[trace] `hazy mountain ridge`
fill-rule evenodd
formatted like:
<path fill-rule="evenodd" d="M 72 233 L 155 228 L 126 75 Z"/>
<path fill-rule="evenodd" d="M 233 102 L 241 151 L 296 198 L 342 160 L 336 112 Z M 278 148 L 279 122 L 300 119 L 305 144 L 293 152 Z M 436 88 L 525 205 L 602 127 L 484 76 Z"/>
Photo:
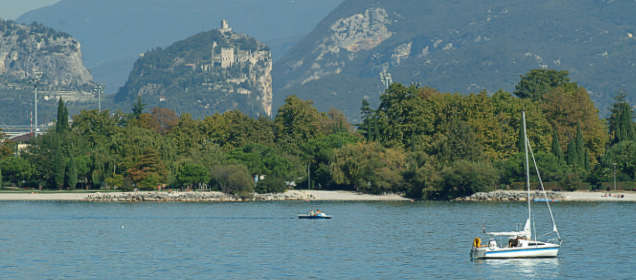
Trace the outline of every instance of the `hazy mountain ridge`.
<path fill-rule="evenodd" d="M 271 115 L 272 94 L 271 79 L 272 62 L 271 53 L 266 45 L 249 36 L 232 32 L 229 26 L 224 25 L 219 29 L 197 34 L 184 40 L 176 42 L 165 49 L 158 48 L 145 53 L 137 60 L 127 82 L 114 97 L 117 104 L 132 104 L 139 95 L 147 105 L 169 108 L 181 113 L 189 113 L 195 117 L 200 118 L 214 113 L 237 109 L 252 116 Z"/>
<path fill-rule="evenodd" d="M 69 33 L 82 42 L 85 63 L 90 69 L 97 81 L 106 83 L 106 91 L 113 94 L 124 84 L 138 54 L 159 46 L 165 47 L 186 37 L 215 28 L 221 19 L 227 19 L 232 23 L 234 30 L 254 37 L 270 46 L 274 60 L 306 34 L 342 0 L 270 0 L 266 1 L 254 0 L 224 1 L 185 0 L 181 1 L 155 0 L 139 0 L 135 1 L 117 0 L 108 1 L 94 0 L 62 0 L 54 5 L 31 11 L 21 16 L 17 21 L 28 23 L 36 21 Z"/>
<path fill-rule="evenodd" d="M 501 89 L 512 91 L 521 74 L 536 68 L 550 68 L 569 71 L 572 78 L 591 91 L 598 108 L 603 110 L 617 92 L 623 88 L 632 100 L 636 94 L 636 84 L 631 83 L 636 64 L 635 20 L 630 13 L 636 9 L 636 1 L 512 1 L 491 0 L 478 2 L 464 0 L 449 2 L 407 0 L 399 1 L 379 0 L 375 1 L 347 0 L 322 21 L 314 30 L 274 65 L 275 108 L 288 94 L 296 94 L 304 98 L 313 99 L 322 111 L 334 106 L 355 117 L 359 114 L 360 100 L 366 96 L 374 103 L 388 82 L 418 83 L 445 91 L 469 93 L 484 90 L 492 92 Z"/>

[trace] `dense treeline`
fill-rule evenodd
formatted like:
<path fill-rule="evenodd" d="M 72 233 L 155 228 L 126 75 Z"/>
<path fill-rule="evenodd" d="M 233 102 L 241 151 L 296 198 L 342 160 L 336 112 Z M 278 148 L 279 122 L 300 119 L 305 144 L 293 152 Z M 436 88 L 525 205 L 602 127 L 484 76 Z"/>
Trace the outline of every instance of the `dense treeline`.
<path fill-rule="evenodd" d="M 167 188 L 210 189 L 246 196 L 254 192 L 278 192 L 293 188 L 342 189 L 371 193 L 398 192 L 419 199 L 448 199 L 500 187 L 520 186 L 524 179 L 524 160 L 520 151 L 521 111 L 527 111 L 528 134 L 545 181 L 560 189 L 601 188 L 603 182 L 612 181 L 615 167 L 618 181 L 633 182 L 636 178 L 636 137 L 632 106 L 619 94 L 607 120 L 601 120 L 586 90 L 569 81 L 567 73 L 550 70 L 533 70 L 522 77 L 514 93 L 499 91 L 490 96 L 485 92 L 467 95 L 441 93 L 431 88 L 393 84 L 381 97 L 376 109 L 363 99 L 361 110 L 362 120 L 355 130 L 340 111 L 318 112 L 311 102 L 290 95 L 274 119 L 249 117 L 238 111 L 230 111 L 197 120 L 186 114 L 179 116 L 170 110 L 157 107 L 146 113 L 142 100 L 138 99 L 131 113 L 84 111 L 74 116 L 70 126 L 65 105 L 60 99 L 57 124 L 53 130 L 32 140 L 29 149 L 16 156 L 14 144 L 4 143 L 0 148 L 0 180 L 7 186 L 59 189 L 85 188 L 126 190 Z"/>

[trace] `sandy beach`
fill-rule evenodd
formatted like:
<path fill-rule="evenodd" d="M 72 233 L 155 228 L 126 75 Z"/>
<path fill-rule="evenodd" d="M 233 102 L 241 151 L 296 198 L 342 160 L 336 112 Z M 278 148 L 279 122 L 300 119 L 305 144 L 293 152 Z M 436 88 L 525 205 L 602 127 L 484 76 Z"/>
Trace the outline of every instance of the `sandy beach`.
<path fill-rule="evenodd" d="M 270 199 L 273 200 L 295 200 L 288 198 L 306 197 L 311 197 L 304 200 L 321 201 L 410 201 L 409 198 L 402 197 L 396 194 L 372 195 L 346 191 L 297 190 L 292 190 L 283 194 L 289 199 Z M 602 202 L 636 202 L 636 192 L 628 191 L 606 192 L 597 192 L 578 191 L 574 192 L 559 192 L 563 197 L 560 201 Z M 0 201 L 88 201 L 91 193 L 40 193 L 36 192 L 30 193 L 0 193 Z M 508 191 L 511 192 L 522 192 L 520 191 Z"/>

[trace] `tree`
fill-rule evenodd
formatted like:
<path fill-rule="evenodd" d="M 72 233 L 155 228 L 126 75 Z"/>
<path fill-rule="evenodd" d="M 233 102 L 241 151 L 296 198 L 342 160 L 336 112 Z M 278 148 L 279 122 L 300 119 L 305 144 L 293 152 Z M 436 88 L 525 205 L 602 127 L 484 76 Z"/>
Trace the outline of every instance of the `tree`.
<path fill-rule="evenodd" d="M 0 189 L 4 188 L 3 187 L 3 179 L 2 174 L 2 170 L 0 167 Z"/>
<path fill-rule="evenodd" d="M 62 189 L 64 185 L 65 174 L 66 168 L 66 160 L 63 154 L 61 144 L 60 146 L 59 141 L 55 148 L 54 157 L 54 169 L 53 180 L 54 186 L 58 188 L 58 189 Z"/>
<path fill-rule="evenodd" d="M 558 160 L 564 160 L 564 157 L 563 152 L 560 145 L 557 131 L 555 128 L 553 131 L 552 142 L 552 144 L 551 151 L 553 155 L 557 157 Z"/>
<path fill-rule="evenodd" d="M 559 71 L 548 69 L 535 69 L 521 76 L 520 82 L 515 87 L 514 94 L 520 98 L 528 98 L 535 101 L 542 99 L 543 95 L 552 89 L 570 84 L 570 80 L 567 71 Z"/>
<path fill-rule="evenodd" d="M 630 104 L 625 99 L 625 93 L 620 93 L 615 98 L 615 102 L 612 106 L 611 110 L 611 114 L 608 120 L 609 132 L 612 143 L 613 144 L 626 140 L 636 140 L 636 134 L 634 130 L 634 122 L 632 121 L 634 113 Z"/>
<path fill-rule="evenodd" d="M 288 149 L 315 137 L 324 134 L 324 130 L 321 126 L 324 122 L 325 116 L 316 110 L 311 100 L 306 101 L 302 100 L 294 95 L 290 95 L 285 99 L 285 103 L 279 109 L 274 121 L 276 132 L 275 134 L 278 142 L 286 144 Z"/>
<path fill-rule="evenodd" d="M 608 137 L 606 125 L 599 117 L 598 110 L 594 105 L 587 91 L 583 87 L 562 87 L 554 88 L 544 95 L 541 106 L 545 118 L 551 122 L 552 128 L 557 130 L 560 139 L 567 139 L 576 135 L 580 126 L 581 138 L 578 140 L 585 140 L 578 146 L 587 148 L 590 155 L 590 159 L 594 161 L 604 152 Z M 579 150 L 581 160 L 583 151 Z"/>
<path fill-rule="evenodd" d="M 567 164 L 572 166 L 576 166 L 578 162 L 579 156 L 577 153 L 576 143 L 574 139 L 568 143 L 567 148 L 566 160 Z"/>
<path fill-rule="evenodd" d="M 138 96 L 137 99 L 136 103 L 133 105 L 132 110 L 132 114 L 135 119 L 139 119 L 139 118 L 143 112 L 146 105 L 146 104 L 143 103 L 142 100 L 141 96 Z"/>
<path fill-rule="evenodd" d="M 361 111 L 361 123 L 362 124 L 358 125 L 358 130 L 360 134 L 364 136 L 367 141 L 370 141 L 373 112 L 370 107 L 369 103 L 366 98 L 362 100 Z"/>
<path fill-rule="evenodd" d="M 152 117 L 153 123 L 152 121 L 153 129 L 157 132 L 163 135 L 167 134 L 171 129 L 177 125 L 179 120 L 177 114 L 172 110 L 165 108 L 154 107 L 152 111 Z"/>
<path fill-rule="evenodd" d="M 335 183 L 341 185 L 346 186 L 353 190 L 361 192 L 378 194 L 389 192 L 400 192 L 404 191 L 403 179 L 401 174 L 406 168 L 406 155 L 400 148 L 386 148 L 375 142 L 357 143 L 347 145 L 336 151 L 330 164 L 330 169 L 332 177 Z"/>
<path fill-rule="evenodd" d="M 587 152 L 585 146 L 581 129 L 580 125 L 578 125 L 577 128 L 577 132 L 575 138 L 575 144 L 577 159 L 576 157 L 577 164 L 575 164 L 579 167 L 584 167 L 585 165 L 584 163 L 586 159 L 585 159 Z"/>
<path fill-rule="evenodd" d="M 69 189 L 75 189 L 77 185 L 78 181 L 78 170 L 76 161 L 71 155 L 68 165 L 68 169 L 66 175 L 66 183 Z"/>
<path fill-rule="evenodd" d="M 141 189 L 151 189 L 158 186 L 165 178 L 167 172 L 158 152 L 154 149 L 150 147 L 146 147 L 138 158 L 132 161 L 132 166 L 127 171 L 128 177 L 133 183 L 137 187 Z"/>
<path fill-rule="evenodd" d="M 461 160 L 453 163 L 453 165 L 442 170 L 441 174 L 442 180 L 437 193 L 433 193 L 431 198 L 445 200 L 460 197 L 469 196 L 476 192 L 480 192 L 492 190 L 495 184 L 498 180 L 498 173 L 491 165 L 480 163 Z"/>
<path fill-rule="evenodd" d="M 177 183 L 180 186 L 192 187 L 197 186 L 201 187 L 203 184 L 207 184 L 209 181 L 209 173 L 207 169 L 202 165 L 190 162 L 186 162 L 179 166 L 176 177 Z"/>
<path fill-rule="evenodd" d="M 254 183 L 247 169 L 244 165 L 236 164 L 231 164 L 229 165 L 218 165 L 212 168 L 210 172 L 211 181 L 211 185 L 215 186 L 224 193 L 238 195 L 245 197 L 254 191 Z"/>
<path fill-rule="evenodd" d="M 56 125 L 56 132 L 58 133 L 62 133 L 68 130 L 68 111 L 62 98 L 60 98 L 58 102 L 57 118 Z"/>

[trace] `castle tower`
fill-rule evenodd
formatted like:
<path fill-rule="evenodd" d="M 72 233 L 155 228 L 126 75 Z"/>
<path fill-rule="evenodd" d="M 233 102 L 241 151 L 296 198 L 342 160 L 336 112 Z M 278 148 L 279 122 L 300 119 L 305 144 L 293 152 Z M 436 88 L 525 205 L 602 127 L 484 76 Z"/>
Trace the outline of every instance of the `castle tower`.
<path fill-rule="evenodd" d="M 234 64 L 235 60 L 234 49 L 232 48 L 221 48 L 221 66 L 222 68 L 226 68 L 230 67 Z"/>
<path fill-rule="evenodd" d="M 219 30 L 221 33 L 225 33 L 232 32 L 232 28 L 229 25 L 227 21 L 228 20 L 223 19 L 221 22 L 221 26 Z"/>

